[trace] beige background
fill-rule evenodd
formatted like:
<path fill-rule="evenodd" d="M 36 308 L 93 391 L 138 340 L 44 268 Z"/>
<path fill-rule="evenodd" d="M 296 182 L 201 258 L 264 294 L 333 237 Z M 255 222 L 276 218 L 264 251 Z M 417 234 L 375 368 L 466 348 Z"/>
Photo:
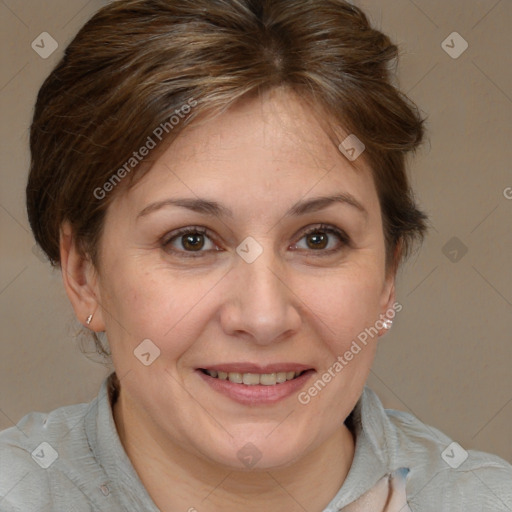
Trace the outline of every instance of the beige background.
<path fill-rule="evenodd" d="M 369 385 L 378 393 L 386 406 L 410 411 L 426 423 L 436 426 L 465 447 L 494 452 L 512 463 L 512 446 L 509 426 L 512 421 L 512 335 L 512 260 L 512 154 L 511 133 L 512 105 L 512 2 L 508 0 L 367 0 L 354 2 L 366 9 L 372 20 L 395 40 L 402 49 L 400 84 L 428 115 L 429 140 L 411 167 L 412 180 L 421 206 L 429 213 L 433 227 L 421 251 L 407 263 L 398 278 L 398 300 L 404 305 L 390 333 L 381 342 Z M 28 167 L 28 128 L 38 88 L 80 26 L 104 3 L 99 0 L 0 0 L 1 55 L 0 59 L 1 157 L 0 220 L 0 301 L 2 334 L 0 348 L 0 429 L 9 427 L 31 410 L 48 411 L 60 406 L 92 399 L 108 370 L 82 355 L 72 334 L 77 327 L 58 274 L 35 253 L 24 207 L 24 191 Z M 30 46 L 40 33 L 48 32 L 59 42 L 58 50 L 45 61 Z M 470 44 L 461 56 L 453 60 L 440 44 L 455 30 Z M 447 42 L 457 50 L 459 42 Z"/>

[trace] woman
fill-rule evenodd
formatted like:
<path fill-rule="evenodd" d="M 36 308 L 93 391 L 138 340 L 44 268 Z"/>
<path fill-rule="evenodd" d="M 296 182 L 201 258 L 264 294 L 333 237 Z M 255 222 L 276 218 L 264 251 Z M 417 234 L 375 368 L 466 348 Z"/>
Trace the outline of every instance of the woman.
<path fill-rule="evenodd" d="M 386 36 L 370 27 L 364 13 L 343 0 L 215 0 L 119 0 L 104 8 L 85 25 L 40 90 L 31 131 L 32 164 L 27 189 L 27 209 L 36 240 L 62 273 L 65 288 L 78 319 L 93 333 L 106 333 L 108 348 L 97 336 L 98 349 L 111 353 L 115 370 L 92 403 L 62 408 L 47 415 L 33 413 L 0 435 L 0 510 L 157 511 L 367 511 L 512 510 L 512 467 L 497 456 L 465 451 L 445 435 L 405 413 L 384 410 L 377 396 L 365 386 L 379 337 L 386 333 L 400 308 L 394 284 L 397 268 L 426 230 L 426 216 L 416 207 L 405 172 L 405 156 L 421 144 L 424 124 L 415 107 L 393 86 L 389 68 L 398 51 Z"/>

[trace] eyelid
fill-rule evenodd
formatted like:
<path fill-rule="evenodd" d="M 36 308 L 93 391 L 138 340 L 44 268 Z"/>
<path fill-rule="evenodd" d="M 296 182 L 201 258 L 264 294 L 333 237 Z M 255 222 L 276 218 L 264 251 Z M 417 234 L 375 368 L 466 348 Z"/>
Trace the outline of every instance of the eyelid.
<path fill-rule="evenodd" d="M 180 255 L 184 257 L 201 257 L 223 249 L 191 251 L 178 250 L 170 247 L 172 241 L 189 233 L 200 234 L 206 235 L 214 245 L 219 246 L 215 241 L 215 236 L 210 229 L 202 226 L 188 226 L 173 231 L 161 237 L 161 246 L 169 252 Z M 307 252 L 316 253 L 317 256 L 328 255 L 338 252 L 345 246 L 351 246 L 351 240 L 345 231 L 333 225 L 325 224 L 317 224 L 315 225 L 306 227 L 301 230 L 296 240 L 292 245 L 294 246 L 303 238 L 309 234 L 317 232 L 323 232 L 336 235 L 342 247 L 326 250 L 302 250 Z"/>
<path fill-rule="evenodd" d="M 189 233 L 200 234 L 206 235 L 214 245 L 218 245 L 215 241 L 215 236 L 208 228 L 201 226 L 188 226 L 186 227 L 180 228 L 164 235 L 161 239 L 161 247 L 168 252 L 180 255 L 180 257 L 193 257 L 191 258 L 203 257 L 209 254 L 213 251 L 219 251 L 219 249 L 204 251 L 187 251 L 175 249 L 171 246 L 171 242 Z"/>
<path fill-rule="evenodd" d="M 209 236 L 212 234 L 208 228 L 201 226 L 193 226 L 193 225 L 174 230 L 165 234 L 161 239 L 163 244 L 165 245 L 169 243 L 174 239 L 180 237 L 178 236 L 183 236 L 189 233 L 196 233 L 205 234 Z"/>
<path fill-rule="evenodd" d="M 336 235 L 342 247 L 346 246 L 351 247 L 351 239 L 346 232 L 346 231 L 333 225 L 325 224 L 324 223 L 304 228 L 301 232 L 294 245 L 300 241 L 303 237 L 313 233 L 320 232 Z M 318 256 L 329 255 L 335 252 L 338 252 L 342 249 L 338 247 L 333 249 L 325 250 L 320 250 L 316 251 L 313 249 L 307 252 L 317 253 Z"/>

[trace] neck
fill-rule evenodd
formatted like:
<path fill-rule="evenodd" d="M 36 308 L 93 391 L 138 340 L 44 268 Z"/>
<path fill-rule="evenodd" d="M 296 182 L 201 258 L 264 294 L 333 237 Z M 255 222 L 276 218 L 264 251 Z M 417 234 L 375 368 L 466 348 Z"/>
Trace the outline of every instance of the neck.
<path fill-rule="evenodd" d="M 240 471 L 214 464 L 184 450 L 176 444 L 167 440 L 161 443 L 150 429 L 140 424 L 124 405 L 122 392 L 114 407 L 114 417 L 121 442 L 143 484 L 154 502 L 161 512 L 169 512 L 178 510 L 194 512 L 233 512 L 241 510 L 252 512 L 264 510 L 285 510 L 289 512 L 322 511 L 337 493 L 346 478 L 354 456 L 354 437 L 343 423 L 321 446 L 288 466 L 269 470 Z"/>

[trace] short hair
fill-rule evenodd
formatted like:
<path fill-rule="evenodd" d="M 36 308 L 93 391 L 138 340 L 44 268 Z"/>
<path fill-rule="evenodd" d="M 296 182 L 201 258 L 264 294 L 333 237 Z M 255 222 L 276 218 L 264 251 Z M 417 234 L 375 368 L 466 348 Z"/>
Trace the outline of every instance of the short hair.
<path fill-rule="evenodd" d="M 54 266 L 60 264 L 59 245 L 61 224 L 69 220 L 80 249 L 98 265 L 98 245 L 107 208 L 124 187 L 131 186 L 148 171 L 150 158 L 142 158 L 138 150 L 156 139 L 155 130 L 165 144 L 170 144 L 185 127 L 201 116 L 222 112 L 241 99 L 278 86 L 287 86 L 324 117 L 333 128 L 342 127 L 365 144 L 364 156 L 370 165 L 381 208 L 386 246 L 386 265 L 395 268 L 408 255 L 414 241 L 424 239 L 427 216 L 417 208 L 407 175 L 406 155 L 421 144 L 424 134 L 424 122 L 416 105 L 394 85 L 393 66 L 397 63 L 398 49 L 387 36 L 372 27 L 362 10 L 343 0 L 117 0 L 102 8 L 86 23 L 66 49 L 64 56 L 42 85 L 38 95 L 30 135 L 31 166 L 26 192 L 28 216 L 35 238 Z"/>

